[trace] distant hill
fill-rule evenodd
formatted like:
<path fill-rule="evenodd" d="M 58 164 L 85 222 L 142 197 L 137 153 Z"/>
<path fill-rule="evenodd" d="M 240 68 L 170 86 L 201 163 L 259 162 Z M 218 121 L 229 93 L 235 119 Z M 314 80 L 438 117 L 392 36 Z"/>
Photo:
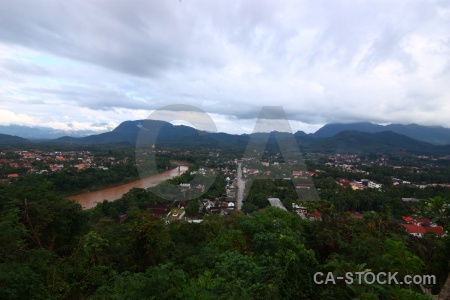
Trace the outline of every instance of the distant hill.
<path fill-rule="evenodd" d="M 416 140 L 404 135 L 399 134 L 391 131 L 386 131 L 373 133 L 369 133 L 357 131 L 343 131 L 332 137 L 322 138 L 318 139 L 309 145 L 310 148 L 317 151 L 340 153 L 404 153 L 429 154 L 445 152 L 441 146 L 432 145 L 432 144 Z"/>
<path fill-rule="evenodd" d="M 100 144 L 127 143 L 131 145 L 140 144 L 146 145 L 152 141 L 156 140 L 157 144 L 163 146 L 231 146 L 236 145 L 240 147 L 245 147 L 248 138 L 240 136 L 223 133 L 210 133 L 198 131 L 194 128 L 182 125 L 174 125 L 168 122 L 152 120 L 137 120 L 133 121 L 127 121 L 123 122 L 110 132 L 79 138 L 64 137 L 54 140 L 55 143 L 90 144 Z"/>
<path fill-rule="evenodd" d="M 29 140 L 16 136 L 4 134 L 0 134 L 0 144 L 3 145 L 7 145 L 26 144 L 30 144 L 31 142 Z"/>
<path fill-rule="evenodd" d="M 86 136 L 98 133 L 98 132 L 91 130 L 68 130 L 54 129 L 49 127 L 37 126 L 30 126 L 16 125 L 13 124 L 9 125 L 0 125 L 0 133 L 19 136 L 28 139 L 36 140 L 43 139 L 54 139 L 65 136 L 80 137 Z M 100 126 L 105 124 L 96 124 Z"/>
<path fill-rule="evenodd" d="M 297 137 L 303 136 L 307 136 L 309 134 L 307 134 L 303 131 L 298 131 L 293 134 Z"/>
<path fill-rule="evenodd" d="M 450 145 L 436 145 L 415 139 L 408 136 L 391 131 L 378 131 L 388 127 L 369 123 L 337 124 L 326 125 L 314 134 L 309 134 L 299 131 L 293 134 L 282 132 L 259 133 L 235 135 L 224 133 L 210 133 L 202 131 L 198 131 L 194 128 L 182 125 L 174 125 L 168 122 L 151 120 L 137 120 L 133 121 L 125 121 L 111 131 L 79 138 L 68 136 L 52 140 L 51 143 L 81 145 L 94 145 L 98 144 L 113 145 L 146 145 L 155 144 L 159 146 L 186 147 L 202 147 L 233 148 L 245 150 L 251 138 L 258 144 L 268 142 L 266 149 L 277 150 L 277 142 L 294 136 L 302 152 L 353 153 L 401 153 L 447 155 L 450 151 Z M 401 125 L 398 130 L 409 129 L 415 125 Z M 356 130 L 343 130 L 355 126 L 367 132 Z M 335 131 L 337 134 L 332 135 Z"/>
<path fill-rule="evenodd" d="M 437 145 L 445 145 L 450 144 L 450 129 L 437 126 L 425 126 L 414 124 L 405 125 L 401 124 L 392 124 L 384 126 L 367 122 L 359 122 L 361 123 L 339 124 L 328 124 L 316 131 L 313 135 L 320 138 L 336 136 L 335 135 L 344 131 L 356 131 L 372 133 L 387 131 L 391 131 L 396 133 L 405 135 L 411 138 Z"/>

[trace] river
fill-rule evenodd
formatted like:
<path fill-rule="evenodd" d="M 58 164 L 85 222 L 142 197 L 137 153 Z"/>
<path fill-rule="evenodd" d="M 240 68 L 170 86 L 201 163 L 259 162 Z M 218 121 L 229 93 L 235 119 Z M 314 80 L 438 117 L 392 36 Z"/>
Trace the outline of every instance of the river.
<path fill-rule="evenodd" d="M 179 175 L 183 173 L 188 170 L 188 166 L 180 166 L 180 171 L 177 166 L 177 168 L 158 174 L 124 184 L 117 186 L 104 189 L 98 191 L 90 192 L 78 195 L 67 197 L 67 199 L 76 200 L 74 201 L 78 203 L 85 209 L 89 209 L 95 207 L 96 203 L 101 202 L 105 200 L 112 201 L 116 200 L 120 198 L 126 193 L 133 188 L 147 188 L 155 186 L 163 181 L 170 179 Z"/>

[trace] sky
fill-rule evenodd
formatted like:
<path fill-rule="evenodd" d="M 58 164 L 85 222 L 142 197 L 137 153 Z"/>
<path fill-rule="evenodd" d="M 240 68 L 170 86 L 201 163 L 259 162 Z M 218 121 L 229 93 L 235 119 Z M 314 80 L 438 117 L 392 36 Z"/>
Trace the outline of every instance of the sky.
<path fill-rule="evenodd" d="M 293 131 L 313 132 L 327 123 L 344 123 L 365 121 L 383 124 L 393 123 L 450 126 L 450 1 L 412 1 L 408 0 L 340 1 L 319 0 L 309 1 L 271 1 L 188 0 L 138 1 L 92 0 L 86 1 L 17 0 L 0 2 L 0 125 L 14 124 L 51 127 L 61 129 L 105 131 L 127 120 L 143 119 L 168 105 L 191 105 L 207 113 L 213 121 L 218 131 L 233 133 L 251 133 L 263 106 L 282 106 Z"/>

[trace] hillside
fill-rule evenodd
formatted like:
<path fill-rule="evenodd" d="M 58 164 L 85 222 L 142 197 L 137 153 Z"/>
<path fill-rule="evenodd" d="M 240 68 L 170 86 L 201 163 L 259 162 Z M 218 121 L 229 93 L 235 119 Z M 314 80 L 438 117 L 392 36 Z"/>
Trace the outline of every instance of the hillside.
<path fill-rule="evenodd" d="M 125 121 L 109 132 L 82 137 L 63 137 L 48 142 L 55 144 L 88 145 L 114 145 L 112 144 L 147 146 L 154 144 L 165 147 L 203 147 L 232 148 L 244 150 L 251 138 L 256 144 L 270 144 L 265 148 L 274 150 L 278 149 L 277 142 L 294 136 L 302 152 L 355 153 L 400 153 L 446 155 L 450 149 L 449 145 L 437 145 L 412 138 L 406 135 L 384 130 L 377 131 L 388 127 L 369 123 L 339 124 L 330 124 L 323 127 L 314 134 L 309 134 L 299 131 L 293 135 L 285 132 L 258 133 L 237 135 L 224 133 L 211 133 L 197 130 L 191 127 L 180 125 L 174 125 L 168 122 L 152 120 L 137 120 L 133 121 Z M 399 130 L 416 126 L 423 127 L 418 125 L 401 125 Z M 362 130 L 342 130 L 356 126 Z M 22 142 L 27 140 L 22 139 L 15 142 Z M 334 132 L 338 132 L 331 136 Z"/>
<path fill-rule="evenodd" d="M 371 133 L 377 133 L 385 131 L 390 131 L 407 136 L 414 139 L 436 145 L 445 145 L 450 144 L 450 129 L 437 126 L 425 126 L 414 124 L 405 125 L 401 124 L 380 125 L 367 122 L 358 122 L 360 123 L 339 124 L 341 123 L 333 124 L 328 124 L 316 131 L 313 135 L 320 138 L 336 136 L 335 135 L 344 131 L 357 131 Z"/>
<path fill-rule="evenodd" d="M 7 145 L 26 144 L 30 144 L 31 142 L 29 140 L 16 136 L 4 134 L 0 134 L 0 144 L 3 145 Z"/>
<path fill-rule="evenodd" d="M 310 145 L 311 149 L 317 151 L 341 153 L 410 153 L 437 154 L 443 152 L 444 148 L 420 141 L 411 138 L 391 131 L 386 131 L 374 133 L 368 133 L 356 131 L 343 131 L 332 137 L 323 138 L 315 141 Z"/>

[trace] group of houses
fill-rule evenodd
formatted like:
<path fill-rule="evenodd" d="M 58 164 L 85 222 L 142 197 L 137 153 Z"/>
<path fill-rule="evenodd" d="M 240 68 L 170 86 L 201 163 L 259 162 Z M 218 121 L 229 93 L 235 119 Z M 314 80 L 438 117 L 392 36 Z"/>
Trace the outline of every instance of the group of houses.
<path fill-rule="evenodd" d="M 121 160 L 118 160 L 114 157 L 109 156 L 101 157 L 96 157 L 89 151 L 52 151 L 30 150 L 16 150 L 14 151 L 10 151 L 0 152 L 0 166 L 8 169 L 9 173 L 4 175 L 0 180 L 7 181 L 15 179 L 28 174 L 47 174 L 51 172 L 56 172 L 64 170 L 68 168 L 74 168 L 79 171 L 90 168 L 97 168 L 101 170 L 108 170 L 109 168 L 104 165 L 118 164 L 128 162 L 128 156 Z"/>
<path fill-rule="evenodd" d="M 434 234 L 440 236 L 444 236 L 446 234 L 442 226 L 437 225 L 427 218 L 416 218 L 408 216 L 402 216 L 402 220 L 406 223 L 400 224 L 410 235 L 418 237 L 423 237 L 426 233 Z"/>
<path fill-rule="evenodd" d="M 336 182 L 340 185 L 345 187 L 349 186 L 354 190 L 356 190 L 368 188 L 380 189 L 382 188 L 382 184 L 373 181 L 368 179 L 362 179 L 359 181 L 355 181 L 355 180 L 350 182 L 348 179 L 344 178 L 339 178 L 339 176 L 336 180 Z"/>

